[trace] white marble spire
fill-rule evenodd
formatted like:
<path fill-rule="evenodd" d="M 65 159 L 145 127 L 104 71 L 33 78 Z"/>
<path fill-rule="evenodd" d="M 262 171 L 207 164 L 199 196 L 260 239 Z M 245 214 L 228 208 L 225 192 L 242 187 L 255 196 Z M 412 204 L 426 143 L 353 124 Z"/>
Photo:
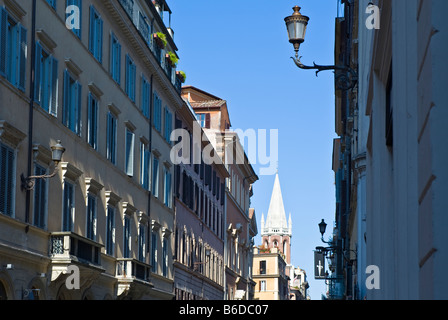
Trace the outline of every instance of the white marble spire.
<path fill-rule="evenodd" d="M 277 173 L 275 177 L 274 185 L 272 193 L 268 212 L 262 233 L 267 234 L 289 234 L 291 233 L 286 217 L 280 185 L 279 178 Z M 291 222 L 291 216 L 290 218 L 290 224 Z"/>

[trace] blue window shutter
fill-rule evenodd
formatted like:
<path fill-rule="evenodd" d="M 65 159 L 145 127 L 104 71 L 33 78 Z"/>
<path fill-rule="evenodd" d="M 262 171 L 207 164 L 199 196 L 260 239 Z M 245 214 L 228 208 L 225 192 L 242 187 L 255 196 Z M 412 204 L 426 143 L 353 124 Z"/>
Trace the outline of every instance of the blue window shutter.
<path fill-rule="evenodd" d="M 100 63 L 102 63 L 103 48 L 103 23 L 102 19 L 98 18 L 97 20 L 97 24 L 98 23 L 96 32 L 98 33 L 96 35 L 97 39 L 97 58 Z"/>
<path fill-rule="evenodd" d="M 7 49 L 6 51 L 7 39 L 7 17 L 8 15 L 6 10 L 2 7 L 0 7 L 0 74 L 4 76 L 6 75 L 6 55 Z"/>
<path fill-rule="evenodd" d="M 90 6 L 90 14 L 89 33 L 89 51 L 92 53 L 94 53 L 94 47 L 95 33 L 94 35 L 95 29 L 95 14 L 93 6 Z"/>
<path fill-rule="evenodd" d="M 131 74 L 131 94 L 132 94 L 131 98 L 134 103 L 135 101 L 135 94 L 136 90 L 135 86 L 136 72 L 136 65 L 133 63 L 132 62 L 131 69 L 132 73 Z"/>
<path fill-rule="evenodd" d="M 27 51 L 26 53 L 27 45 L 27 29 L 22 26 L 20 26 L 20 39 L 19 60 L 19 64 L 18 87 L 21 91 L 25 91 L 26 67 L 26 61 Z"/>
<path fill-rule="evenodd" d="M 36 42 L 35 64 L 35 88 L 34 86 L 35 92 L 35 101 L 41 104 L 42 103 L 41 98 L 41 81 L 42 61 L 42 48 L 39 42 Z"/>
<path fill-rule="evenodd" d="M 81 115 L 82 100 L 81 96 L 82 90 L 82 85 L 78 82 L 77 81 L 75 86 L 76 90 L 76 101 L 74 106 L 75 110 L 75 132 L 79 135 L 81 135 L 81 126 L 82 128 Z"/>
<path fill-rule="evenodd" d="M 64 125 L 69 126 L 68 120 L 69 120 L 70 99 L 70 93 L 69 95 L 70 89 L 70 77 L 67 70 L 65 70 L 64 73 L 64 84 L 63 88 L 64 94 L 63 92 L 64 99 L 63 110 L 62 121 Z"/>
<path fill-rule="evenodd" d="M 58 60 L 53 57 L 51 57 L 51 85 L 50 96 L 51 94 L 49 110 L 50 114 L 56 117 L 57 115 L 58 93 Z"/>
<path fill-rule="evenodd" d="M 129 96 L 129 92 L 130 87 L 129 82 L 130 74 L 129 76 L 130 68 L 130 60 L 128 55 L 126 55 L 126 59 L 125 64 L 126 62 L 125 69 L 125 90 L 127 95 Z"/>
<path fill-rule="evenodd" d="M 110 56 L 109 65 L 110 75 L 111 73 L 112 78 L 114 78 L 114 36 L 112 32 L 111 31 L 110 38 L 109 55 Z"/>

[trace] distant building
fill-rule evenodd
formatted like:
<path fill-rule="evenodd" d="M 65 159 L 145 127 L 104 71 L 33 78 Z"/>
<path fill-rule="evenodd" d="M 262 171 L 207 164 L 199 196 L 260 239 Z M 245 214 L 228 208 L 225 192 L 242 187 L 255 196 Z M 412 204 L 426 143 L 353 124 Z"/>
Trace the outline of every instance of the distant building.
<path fill-rule="evenodd" d="M 289 280 L 294 279 L 294 268 L 291 263 L 291 250 L 292 222 L 291 213 L 287 222 L 286 217 L 278 173 L 277 172 L 275 179 L 267 216 L 265 221 L 263 214 L 261 218 L 261 228 L 262 246 L 255 247 L 254 262 L 254 279 L 257 284 L 255 292 L 255 298 L 265 300 L 286 300 L 290 299 Z M 293 298 L 297 298 L 297 294 L 293 294 Z"/>
<path fill-rule="evenodd" d="M 189 140 L 185 146 L 187 150 L 182 150 L 180 156 L 185 158 L 183 163 L 175 164 L 175 186 L 174 191 L 176 217 L 175 226 L 174 265 L 174 277 L 175 295 L 177 300 L 222 300 L 224 296 L 224 253 L 225 223 L 225 180 L 228 176 L 227 169 L 220 160 L 211 164 L 205 163 L 201 155 L 205 148 L 210 147 L 210 142 L 203 136 L 204 132 L 199 123 L 193 110 L 187 100 L 184 105 L 176 114 L 175 125 L 176 129 L 182 129 L 188 133 L 185 138 Z M 201 137 L 194 137 L 195 132 L 199 133 Z"/>
<path fill-rule="evenodd" d="M 225 299 L 231 300 L 238 299 L 249 299 L 254 285 L 251 272 L 252 260 L 252 250 L 256 228 L 254 225 L 255 211 L 250 211 L 250 198 L 253 194 L 252 184 L 258 179 L 239 140 L 238 134 L 229 129 L 231 125 L 226 101 L 193 86 L 183 86 L 182 95 L 191 105 L 197 116 L 198 120 L 215 150 L 214 155 L 224 162 L 229 175 L 225 182 L 225 222 L 224 226 L 225 234 Z M 219 179 L 214 173 L 212 179 Z"/>

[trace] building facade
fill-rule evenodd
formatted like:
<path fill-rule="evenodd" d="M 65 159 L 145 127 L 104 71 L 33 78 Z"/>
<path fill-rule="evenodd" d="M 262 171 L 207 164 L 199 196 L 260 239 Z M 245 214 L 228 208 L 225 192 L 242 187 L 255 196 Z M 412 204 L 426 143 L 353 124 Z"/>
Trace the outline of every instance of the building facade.
<path fill-rule="evenodd" d="M 173 166 L 170 160 L 171 142 L 169 136 L 174 125 L 174 113 L 185 104 L 180 95 L 181 82 L 176 76 L 174 60 L 169 58 L 177 49 L 169 28 L 164 24 L 163 16 L 171 13 L 165 1 L 85 0 L 58 1 L 46 0 L 0 0 L 0 195 L 0 291 L 3 299 L 169 299 L 174 298 L 173 263 L 174 235 Z M 43 175 L 53 172 L 50 149 L 59 139 L 66 150 L 53 178 L 35 180 L 34 185 L 21 180 L 21 176 Z M 66 282 L 72 269 L 79 270 L 80 287 L 71 288 Z"/>
<path fill-rule="evenodd" d="M 177 155 L 183 160 L 175 166 L 175 208 L 176 212 L 175 231 L 174 274 L 176 299 L 181 300 L 203 299 L 210 300 L 222 300 L 224 296 L 224 266 L 225 208 L 225 180 L 228 176 L 227 170 L 222 162 L 209 162 L 204 160 L 211 145 L 197 119 L 195 113 L 187 100 L 183 107 L 176 114 L 176 129 L 183 130 L 184 135 L 179 139 L 182 147 Z"/>
<path fill-rule="evenodd" d="M 196 114 L 198 119 L 215 151 L 207 151 L 208 155 L 217 162 L 224 162 L 229 176 L 225 181 L 224 193 L 225 197 L 225 218 L 224 222 L 225 242 L 224 262 L 225 266 L 225 299 L 229 300 L 250 298 L 254 289 L 254 284 L 251 273 L 253 247 L 255 211 L 250 211 L 250 198 L 253 194 L 252 184 L 259 180 L 247 157 L 235 131 L 230 130 L 231 124 L 226 101 L 200 89 L 190 86 L 183 86 L 182 95 L 191 105 Z"/>
<path fill-rule="evenodd" d="M 448 51 L 448 25 L 443 13 L 448 7 L 446 2 L 438 0 L 419 1 L 344 1 L 344 16 L 339 18 L 341 28 L 336 33 L 336 63 L 346 63 L 358 72 L 357 86 L 336 94 L 336 131 L 340 137 L 335 142 L 333 167 L 336 173 L 337 205 L 333 244 L 337 246 L 334 277 L 340 288 L 334 297 L 349 299 L 446 299 L 446 280 L 441 269 L 448 260 L 447 224 L 443 208 L 447 207 L 445 194 L 448 189 L 447 169 L 444 164 L 448 155 L 444 139 L 447 135 L 445 124 L 448 118 L 445 107 L 448 98 L 442 84 L 446 83 L 444 75 L 447 68 L 442 59 Z M 376 23 L 372 23 L 372 17 L 376 17 Z M 376 272 L 374 280 L 368 275 L 372 275 Z"/>
<path fill-rule="evenodd" d="M 262 245 L 258 247 L 254 247 L 255 252 L 254 257 L 254 279 L 256 283 L 255 294 L 255 299 L 266 300 L 290 300 L 289 282 L 294 269 L 291 263 L 291 252 L 292 220 L 290 214 L 287 222 L 278 173 L 276 173 L 267 216 L 265 221 L 263 213 L 261 219 L 261 237 Z"/>

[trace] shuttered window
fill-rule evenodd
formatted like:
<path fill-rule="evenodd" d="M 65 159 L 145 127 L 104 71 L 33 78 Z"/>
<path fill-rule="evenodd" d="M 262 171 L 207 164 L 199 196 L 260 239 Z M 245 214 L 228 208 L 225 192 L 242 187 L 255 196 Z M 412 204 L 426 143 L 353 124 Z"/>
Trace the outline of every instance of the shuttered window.
<path fill-rule="evenodd" d="M 0 7 L 0 74 L 8 79 L 9 82 L 22 91 L 25 91 L 27 44 L 27 30 L 19 23 L 14 20 L 8 13 L 4 7 Z"/>
<path fill-rule="evenodd" d="M 96 240 L 97 215 L 97 199 L 95 195 L 89 194 L 87 198 L 87 206 L 86 233 L 86 237 L 92 240 Z"/>
<path fill-rule="evenodd" d="M 102 64 L 102 50 L 103 42 L 102 38 L 103 28 L 103 22 L 99 14 L 92 4 L 90 7 L 90 17 L 89 40 L 89 50 L 96 59 Z"/>
<path fill-rule="evenodd" d="M 141 169 L 140 178 L 140 183 L 144 189 L 148 190 L 149 188 L 149 178 L 150 158 L 150 153 L 149 146 L 146 144 L 142 142 L 141 145 L 141 154 L 140 165 Z"/>
<path fill-rule="evenodd" d="M 81 135 L 81 95 L 82 87 L 80 83 L 71 76 L 67 69 L 64 73 L 64 101 L 62 123 L 67 127 L 78 135 Z"/>
<path fill-rule="evenodd" d="M 172 199 L 172 175 L 166 168 L 165 172 L 164 187 L 165 185 L 164 200 L 164 204 L 169 207 L 171 207 Z"/>
<path fill-rule="evenodd" d="M 164 127 L 165 131 L 164 134 L 165 140 L 169 143 L 171 143 L 170 136 L 171 136 L 172 128 L 172 113 L 167 109 L 169 108 L 165 107 L 165 118 L 164 116 L 165 123 Z"/>
<path fill-rule="evenodd" d="M 111 161 L 114 165 L 116 162 L 116 142 L 117 124 L 117 120 L 114 115 L 110 112 L 108 112 L 107 117 L 107 124 L 106 151 L 106 155 L 107 159 Z"/>
<path fill-rule="evenodd" d="M 76 9 L 72 7 L 73 10 L 66 10 L 66 20 L 69 19 L 69 21 L 73 24 L 73 28 L 71 29 L 75 35 L 76 34 L 81 40 L 82 12 L 82 0 L 66 0 L 66 8 L 70 9 L 71 5 L 76 7 Z M 77 21 L 73 21 L 73 19 L 77 19 Z M 56 2 L 56 0 L 52 1 Z"/>
<path fill-rule="evenodd" d="M 135 134 L 127 128 L 126 129 L 126 136 L 125 157 L 125 170 L 127 175 L 129 176 L 133 176 L 134 168 L 134 142 Z"/>
<path fill-rule="evenodd" d="M 73 220 L 74 218 L 74 212 L 75 208 L 74 204 L 74 185 L 66 181 L 64 182 L 63 199 L 63 204 L 62 221 L 63 223 L 62 227 L 62 231 L 72 231 L 74 222 Z"/>
<path fill-rule="evenodd" d="M 161 132 L 162 119 L 162 101 L 155 92 L 154 94 L 154 100 L 153 107 L 154 105 L 153 124 L 154 126 L 157 131 Z"/>
<path fill-rule="evenodd" d="M 125 215 L 124 220 L 124 228 L 123 241 L 124 239 L 123 246 L 123 256 L 124 258 L 128 258 L 130 257 L 131 247 L 131 220 L 129 216 L 127 215 Z"/>
<path fill-rule="evenodd" d="M 121 70 L 121 45 L 118 41 L 118 40 L 114 34 L 115 33 L 111 33 L 110 40 L 110 73 L 113 79 L 116 83 L 120 84 Z"/>
<path fill-rule="evenodd" d="M 46 227 L 46 221 L 47 199 L 47 179 L 36 179 L 34 187 L 34 198 L 33 217 L 34 215 L 33 224 L 38 227 L 45 229 Z M 35 166 L 35 175 L 44 175 L 48 172 L 45 168 L 37 164 Z"/>
<path fill-rule="evenodd" d="M 88 111 L 87 124 L 87 142 L 95 149 L 97 149 L 98 145 L 97 139 L 98 133 L 98 101 L 96 97 L 91 93 L 89 93 L 88 104 L 88 108 L 87 113 Z"/>
<path fill-rule="evenodd" d="M 36 61 L 35 72 L 36 76 L 35 87 L 35 98 L 42 108 L 51 114 L 57 117 L 58 88 L 58 61 L 54 57 L 44 50 L 38 41 L 36 44 Z"/>
<path fill-rule="evenodd" d="M 135 96 L 136 88 L 135 90 L 136 72 L 136 66 L 134 62 L 130 56 L 126 54 L 126 93 L 130 99 L 134 102 L 135 102 Z"/>
<path fill-rule="evenodd" d="M 15 154 L 14 150 L 5 145 L 0 143 L 0 213 L 10 216 L 14 216 L 14 196 L 15 174 Z"/>
<path fill-rule="evenodd" d="M 158 238 L 157 231 L 153 231 L 151 235 L 151 262 L 152 272 L 157 272 L 157 251 Z"/>
<path fill-rule="evenodd" d="M 146 254 L 146 250 L 145 246 L 146 242 L 146 226 L 142 224 L 139 225 L 138 245 L 138 259 L 143 262 L 147 262 L 145 260 Z"/>
<path fill-rule="evenodd" d="M 152 178 L 152 184 L 151 186 L 153 195 L 156 197 L 158 197 L 158 196 L 159 190 L 158 192 L 159 186 L 159 182 L 158 184 L 159 178 L 159 159 L 156 157 L 153 158 Z"/>
<path fill-rule="evenodd" d="M 113 256 L 114 254 L 115 231 L 115 208 L 108 205 L 107 209 L 106 230 L 106 253 Z"/>
<path fill-rule="evenodd" d="M 150 84 L 142 74 L 141 83 L 141 110 L 143 114 L 146 118 L 149 118 L 150 98 Z"/>

